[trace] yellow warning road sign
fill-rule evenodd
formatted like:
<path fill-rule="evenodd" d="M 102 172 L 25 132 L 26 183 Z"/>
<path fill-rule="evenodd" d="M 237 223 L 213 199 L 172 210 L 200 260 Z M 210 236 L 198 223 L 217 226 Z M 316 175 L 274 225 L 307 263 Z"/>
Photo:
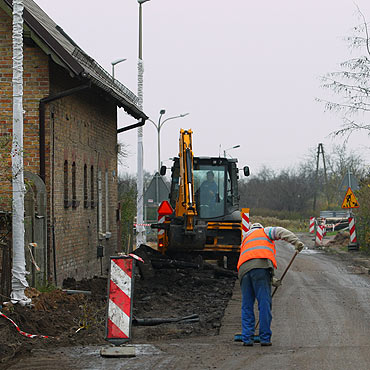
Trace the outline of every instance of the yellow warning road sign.
<path fill-rule="evenodd" d="M 349 187 L 344 198 L 341 208 L 347 209 L 350 208 L 359 208 L 360 206 L 353 192 L 350 187 Z"/>

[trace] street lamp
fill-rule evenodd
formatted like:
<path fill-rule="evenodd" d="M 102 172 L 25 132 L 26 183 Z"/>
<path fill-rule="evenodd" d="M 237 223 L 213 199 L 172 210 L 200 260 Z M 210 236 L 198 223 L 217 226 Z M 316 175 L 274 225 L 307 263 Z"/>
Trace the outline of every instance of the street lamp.
<path fill-rule="evenodd" d="M 114 61 L 111 62 L 112 68 L 112 77 L 114 83 L 115 80 L 114 73 L 114 69 L 115 65 L 127 60 L 126 58 L 121 58 L 119 59 L 118 59 Z"/>
<path fill-rule="evenodd" d="M 158 120 L 158 124 L 156 124 L 153 120 L 149 119 L 148 120 L 156 127 L 157 131 L 158 152 L 158 160 L 157 167 L 158 165 L 158 170 L 156 174 L 156 200 L 159 205 L 159 178 L 161 164 L 160 157 L 160 132 L 165 122 L 178 118 L 181 118 L 186 116 L 190 113 L 186 113 L 171 117 L 168 118 L 161 122 L 162 116 L 167 112 L 163 109 L 161 109 L 159 113 L 160 113 L 159 119 Z"/>
<path fill-rule="evenodd" d="M 239 146 L 241 145 L 236 145 L 232 147 L 225 150 L 224 151 L 224 158 L 226 158 L 227 152 L 227 151 L 241 147 Z"/>
<path fill-rule="evenodd" d="M 145 242 L 145 229 L 143 225 L 143 212 L 144 208 L 143 189 L 143 127 L 139 126 L 137 133 L 137 225 L 137 238 L 136 242 L 138 247 Z M 138 99 L 138 107 L 143 111 L 143 75 L 144 71 L 143 67 L 142 44 L 142 4 L 150 0 L 137 0 L 139 7 L 139 37 L 138 60 L 138 87 L 137 91 Z"/>
<path fill-rule="evenodd" d="M 161 122 L 162 116 L 167 112 L 163 109 L 159 111 L 160 115 L 158 120 L 158 124 L 156 124 L 153 120 L 149 119 L 147 120 L 149 121 L 156 127 L 157 131 L 158 152 L 158 160 L 157 165 L 158 169 L 158 173 L 160 173 L 161 162 L 160 159 L 160 133 L 161 129 L 166 122 L 177 118 L 182 118 L 188 115 L 189 115 L 189 113 L 185 113 L 171 117 L 168 118 Z"/>

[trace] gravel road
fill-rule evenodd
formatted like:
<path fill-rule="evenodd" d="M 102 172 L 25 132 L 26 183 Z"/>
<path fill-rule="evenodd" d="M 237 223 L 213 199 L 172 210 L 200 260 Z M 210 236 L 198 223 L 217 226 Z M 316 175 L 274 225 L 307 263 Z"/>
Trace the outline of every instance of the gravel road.
<path fill-rule="evenodd" d="M 32 357 L 17 364 L 15 368 L 32 369 L 62 368 L 67 369 L 221 369 L 337 369 L 370 369 L 370 277 L 341 258 L 314 250 L 308 249 L 299 254 L 274 298 L 273 304 L 272 347 L 261 347 L 257 344 L 253 347 L 244 347 L 239 343 L 233 342 L 234 333 L 240 331 L 240 291 L 238 282 L 236 283 L 233 296 L 226 310 L 220 334 L 216 336 L 189 338 L 176 340 L 155 342 L 143 346 L 137 345 L 138 356 L 131 359 L 104 359 L 99 356 L 99 347 L 59 349 L 44 351 L 37 350 Z M 282 272 L 294 252 L 293 248 L 284 242 L 277 242 L 279 271 L 277 275 Z M 302 236 L 307 245 L 313 244 L 307 234 Z"/>

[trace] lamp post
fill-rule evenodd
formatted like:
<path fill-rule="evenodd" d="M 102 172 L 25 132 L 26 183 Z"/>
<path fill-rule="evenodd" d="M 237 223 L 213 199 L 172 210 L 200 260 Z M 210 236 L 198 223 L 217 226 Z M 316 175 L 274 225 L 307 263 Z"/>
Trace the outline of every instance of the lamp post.
<path fill-rule="evenodd" d="M 232 147 L 225 150 L 224 151 L 224 157 L 225 159 L 227 155 L 227 151 L 230 150 L 235 149 L 240 147 L 240 145 L 236 145 Z"/>
<path fill-rule="evenodd" d="M 144 207 L 143 190 L 143 128 L 139 126 L 137 133 L 137 225 L 137 232 L 138 230 L 136 242 L 138 247 L 145 242 L 145 229 L 143 225 L 143 211 Z M 138 60 L 138 87 L 137 91 L 138 99 L 138 105 L 141 110 L 143 109 L 143 76 L 144 70 L 143 66 L 142 45 L 142 4 L 150 0 L 137 0 L 139 7 L 139 37 Z"/>
<path fill-rule="evenodd" d="M 127 60 L 126 58 L 122 58 L 118 59 L 114 61 L 111 62 L 112 68 L 112 76 L 113 84 L 115 80 L 114 73 L 114 69 L 115 65 Z"/>
<path fill-rule="evenodd" d="M 158 168 L 157 172 L 160 173 L 161 162 L 160 159 L 160 132 L 163 126 L 167 121 L 172 120 L 178 118 L 182 118 L 188 115 L 189 115 L 189 113 L 185 113 L 181 114 L 171 117 L 164 119 L 166 120 L 161 121 L 162 117 L 166 112 L 163 108 L 161 111 L 160 109 L 160 115 L 158 120 L 158 124 L 156 124 L 153 120 L 149 119 L 148 120 L 156 127 L 157 131 L 158 154 L 157 161 L 157 168 Z"/>

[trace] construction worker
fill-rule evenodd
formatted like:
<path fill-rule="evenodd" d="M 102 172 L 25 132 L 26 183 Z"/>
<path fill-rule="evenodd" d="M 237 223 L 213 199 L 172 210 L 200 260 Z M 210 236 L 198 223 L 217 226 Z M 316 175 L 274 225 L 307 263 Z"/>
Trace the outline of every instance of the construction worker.
<path fill-rule="evenodd" d="M 214 175 L 213 171 L 208 171 L 206 176 L 207 176 L 205 181 L 201 184 L 199 191 L 200 191 L 200 201 L 201 205 L 205 205 L 212 206 L 216 203 L 216 196 L 218 192 L 218 187 L 215 181 L 214 180 Z"/>
<path fill-rule="evenodd" d="M 237 267 L 242 293 L 242 337 L 243 345 L 248 346 L 253 346 L 254 342 L 255 321 L 254 308 L 255 299 L 257 299 L 258 305 L 260 324 L 259 334 L 261 346 L 271 346 L 271 337 L 272 333 L 270 328 L 272 319 L 271 310 L 272 299 L 271 298 L 271 285 L 279 286 L 280 282 L 273 277 L 275 268 L 277 268 L 276 257 L 276 252 L 274 240 L 283 240 L 293 245 L 297 251 L 301 251 L 304 245 L 295 234 L 284 228 L 280 227 L 268 227 L 264 228 L 260 223 L 254 223 L 245 237 L 242 243 Z"/>

